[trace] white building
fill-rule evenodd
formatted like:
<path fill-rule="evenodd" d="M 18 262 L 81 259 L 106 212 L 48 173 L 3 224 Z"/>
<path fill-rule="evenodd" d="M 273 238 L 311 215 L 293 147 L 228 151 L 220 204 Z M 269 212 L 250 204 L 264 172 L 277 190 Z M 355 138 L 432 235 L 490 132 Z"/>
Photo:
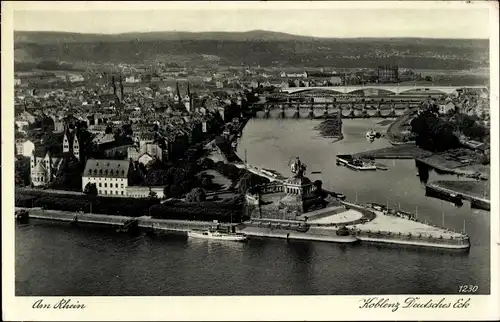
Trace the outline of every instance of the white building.
<path fill-rule="evenodd" d="M 162 199 L 164 198 L 164 186 L 158 187 L 136 186 L 131 186 L 126 189 L 127 191 L 127 196 L 133 198 L 147 198 L 149 197 L 151 192 L 155 193 L 157 198 Z"/>
<path fill-rule="evenodd" d="M 69 76 L 69 80 L 71 83 L 78 82 L 82 82 L 84 81 L 84 77 L 80 74 L 70 74 Z"/>
<path fill-rule="evenodd" d="M 129 76 L 128 75 L 125 79 L 125 83 L 139 83 L 141 81 L 140 77 L 137 77 L 133 75 Z"/>
<path fill-rule="evenodd" d="M 16 143 L 16 153 L 17 155 L 21 155 L 25 157 L 31 157 L 35 148 L 35 146 L 33 142 L 29 140 L 17 140 Z"/>
<path fill-rule="evenodd" d="M 330 82 L 335 86 L 335 85 L 339 86 L 337 85 L 342 85 L 342 78 L 338 76 L 333 76 L 330 78 Z"/>
<path fill-rule="evenodd" d="M 88 183 L 95 183 L 98 191 L 98 195 L 103 196 L 126 196 L 127 194 L 128 181 L 130 169 L 130 162 L 121 160 L 92 159 L 88 159 L 86 163 L 85 169 L 82 175 L 82 192 Z"/>
<path fill-rule="evenodd" d="M 455 106 L 451 101 L 444 104 L 439 105 L 439 113 L 441 114 L 445 114 L 452 110 L 455 110 Z"/>

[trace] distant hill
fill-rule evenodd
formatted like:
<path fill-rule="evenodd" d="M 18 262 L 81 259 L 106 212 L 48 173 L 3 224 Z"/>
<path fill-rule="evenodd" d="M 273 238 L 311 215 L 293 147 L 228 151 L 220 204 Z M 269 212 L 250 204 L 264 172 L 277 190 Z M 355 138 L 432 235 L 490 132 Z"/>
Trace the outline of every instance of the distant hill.
<path fill-rule="evenodd" d="M 398 64 L 403 67 L 425 69 L 465 69 L 489 66 L 489 41 L 480 39 L 434 39 L 412 38 L 364 38 L 342 39 L 308 37 L 260 30 L 245 32 L 210 32 L 196 33 L 175 31 L 171 32 L 127 33 L 114 35 L 19 31 L 14 33 L 14 39 L 16 67 L 29 63 L 44 61 L 54 61 L 72 63 L 94 62 L 99 63 L 121 63 L 168 62 L 180 65 L 190 64 L 207 65 L 216 63 L 222 65 L 279 66 L 322 66 L 342 68 L 373 67 L 382 64 Z"/>

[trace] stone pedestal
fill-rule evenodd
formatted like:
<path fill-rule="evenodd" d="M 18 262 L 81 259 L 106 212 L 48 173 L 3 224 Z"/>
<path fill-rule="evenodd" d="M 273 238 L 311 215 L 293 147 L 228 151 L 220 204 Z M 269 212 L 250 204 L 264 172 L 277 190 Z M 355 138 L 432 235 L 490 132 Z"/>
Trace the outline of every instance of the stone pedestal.
<path fill-rule="evenodd" d="M 304 198 L 309 195 L 310 195 L 313 189 L 313 186 L 311 182 L 307 177 L 301 176 L 296 176 L 292 177 L 284 181 L 284 191 L 287 195 L 281 199 L 279 203 L 279 207 L 284 213 L 284 219 L 295 220 L 297 216 L 303 215 L 304 211 Z"/>

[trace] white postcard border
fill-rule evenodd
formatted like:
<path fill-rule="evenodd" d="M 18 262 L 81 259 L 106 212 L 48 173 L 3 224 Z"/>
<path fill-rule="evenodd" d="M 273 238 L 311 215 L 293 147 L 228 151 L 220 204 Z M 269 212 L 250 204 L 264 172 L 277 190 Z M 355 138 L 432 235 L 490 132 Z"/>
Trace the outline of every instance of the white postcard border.
<path fill-rule="evenodd" d="M 100 10 L 109 9 L 111 5 L 114 10 L 142 10 L 162 8 L 189 9 L 195 7 L 193 3 L 172 2 L 168 3 L 136 2 L 119 3 L 101 2 L 22 2 L 2 2 L 2 107 L 2 232 L 2 308 L 4 320 L 54 321 L 123 320 L 200 320 L 204 321 L 223 320 L 383 320 L 456 320 L 499 319 L 499 307 L 499 219 L 498 180 L 492 180 L 491 191 L 491 295 L 416 295 L 422 299 L 438 302 L 442 298 L 453 306 L 459 299 L 470 300 L 467 308 L 423 309 L 399 309 L 394 312 L 389 309 L 361 309 L 363 300 L 371 298 L 387 298 L 391 302 L 403 302 L 412 295 L 360 296 L 296 296 L 166 297 L 69 297 L 74 304 L 78 303 L 86 305 L 85 309 L 32 309 L 33 304 L 40 299 L 54 305 L 64 297 L 16 297 L 14 281 L 15 262 L 14 253 L 14 191 L 13 186 L 14 158 L 13 103 L 13 9 L 69 10 L 95 9 Z M 496 2 L 487 3 L 445 2 L 351 2 L 325 2 L 233 2 L 225 3 L 201 2 L 196 4 L 197 9 L 209 10 L 234 9 L 261 9 L 278 10 L 283 6 L 290 8 L 349 8 L 360 6 L 367 8 L 400 8 L 445 7 L 490 6 L 490 31 L 491 146 L 491 178 L 499 178 L 499 129 L 498 32 L 498 8 Z"/>

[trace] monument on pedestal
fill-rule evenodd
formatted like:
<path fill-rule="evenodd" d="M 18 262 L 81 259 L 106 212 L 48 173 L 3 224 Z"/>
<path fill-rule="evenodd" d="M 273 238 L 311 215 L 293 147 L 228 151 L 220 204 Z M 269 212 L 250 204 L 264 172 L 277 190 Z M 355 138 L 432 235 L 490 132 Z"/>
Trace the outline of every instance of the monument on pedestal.
<path fill-rule="evenodd" d="M 294 162 L 290 164 L 292 176 L 285 180 L 283 184 L 283 190 L 286 195 L 279 201 L 279 205 L 278 207 L 283 214 L 283 219 L 291 220 L 295 220 L 296 218 L 304 213 L 304 199 L 312 193 L 313 189 L 313 183 L 305 175 L 306 165 L 302 163 L 298 157 L 297 157 Z"/>

